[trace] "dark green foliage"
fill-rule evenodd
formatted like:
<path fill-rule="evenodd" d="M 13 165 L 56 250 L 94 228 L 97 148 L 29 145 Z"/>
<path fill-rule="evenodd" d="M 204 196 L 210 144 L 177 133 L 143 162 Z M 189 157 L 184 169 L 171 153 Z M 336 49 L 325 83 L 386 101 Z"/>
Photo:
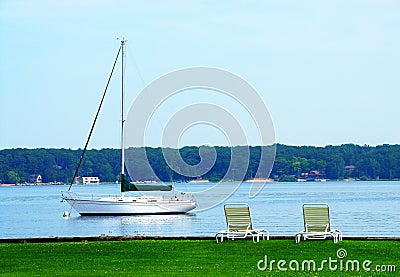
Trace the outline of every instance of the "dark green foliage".
<path fill-rule="evenodd" d="M 337 146 L 314 147 L 312 146 L 289 146 L 278 144 L 275 163 L 271 176 L 279 178 L 283 175 L 289 175 L 298 177 L 300 172 L 308 172 L 312 170 L 316 170 L 325 173 L 325 177 L 329 179 L 338 179 L 349 178 L 370 180 L 373 179 L 400 179 L 400 145 L 385 145 L 373 147 L 348 144 Z M 345 166 L 354 165 L 354 169 L 345 169 Z"/>
<path fill-rule="evenodd" d="M 295 181 L 303 172 L 318 171 L 324 173 L 324 177 L 328 179 L 336 179 L 351 178 L 365 180 L 388 179 L 400 179 L 400 145 L 383 145 L 374 147 L 349 144 L 337 146 L 316 147 L 310 146 L 289 146 L 278 144 L 276 154 L 275 163 L 270 176 L 276 180 Z M 0 150 L 0 180 L 4 183 L 28 182 L 30 174 L 41 174 L 44 182 L 70 182 L 82 151 L 83 150 L 59 149 L 41 149 L 10 149 Z M 78 175 L 83 176 L 98 176 L 102 182 L 113 182 L 120 179 L 120 150 L 114 149 L 105 149 L 97 150 L 93 149 L 87 151 Z M 140 180 L 159 179 L 163 181 L 186 181 L 192 179 L 169 168 L 163 156 L 161 148 L 146 147 L 145 151 L 150 164 L 156 176 L 146 176 L 144 166 L 142 171 L 135 172 L 136 176 L 131 176 L 133 180 Z M 234 179 L 235 172 L 227 172 L 231 162 L 232 148 L 228 147 L 216 146 L 215 150 L 217 157 L 215 164 L 203 175 L 198 177 L 214 181 L 218 181 L 222 179 Z M 255 176 L 259 164 L 261 147 L 253 145 L 250 149 L 250 159 L 248 167 L 244 158 L 242 164 L 236 163 L 234 167 L 238 169 L 247 168 L 244 178 L 259 177 L 268 177 L 266 176 Z M 192 166 L 199 164 L 201 158 L 198 147 L 191 146 L 178 149 L 183 161 Z M 213 150 L 209 147 L 203 147 L 203 153 Z M 136 161 L 139 166 L 146 161 Z M 355 166 L 351 169 L 344 168 L 350 165 Z M 242 151 L 239 146 L 235 151 Z"/>
<path fill-rule="evenodd" d="M 80 157 L 82 150 L 60 149 L 7 149 L 5 150 L 0 150 L 0 180 L 6 183 L 14 183 L 13 177 L 15 172 L 20 182 L 28 182 L 31 174 L 39 174 L 43 177 L 43 182 L 52 182 L 57 181 L 66 182 L 70 182 Z M 110 181 L 114 181 L 119 178 L 120 170 L 119 166 L 120 162 L 120 150 L 112 149 L 103 149 L 101 150 L 88 150 L 83 161 L 79 174 L 81 176 L 99 176 L 100 180 Z"/>

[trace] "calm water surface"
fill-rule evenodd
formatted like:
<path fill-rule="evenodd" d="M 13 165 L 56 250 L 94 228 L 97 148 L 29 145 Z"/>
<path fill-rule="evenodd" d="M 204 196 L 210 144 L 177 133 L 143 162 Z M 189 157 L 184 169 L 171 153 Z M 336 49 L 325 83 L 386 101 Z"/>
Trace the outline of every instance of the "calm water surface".
<path fill-rule="evenodd" d="M 308 202 L 321 202 L 328 203 L 331 208 L 331 219 L 332 227 L 342 230 L 344 236 L 391 236 L 400 237 L 400 182 L 328 182 L 324 183 L 268 183 L 259 195 L 251 199 L 247 196 L 251 185 L 243 183 L 239 188 L 226 202 L 244 202 L 249 203 L 251 209 L 254 227 L 268 229 L 271 235 L 293 235 L 302 229 L 302 215 L 301 204 Z M 74 211 L 68 219 L 62 217 L 63 212 L 71 207 L 65 202 L 61 202 L 60 190 L 68 190 L 66 186 L 23 186 L 19 187 L 0 187 L 0 238 L 13 238 L 59 236 L 132 235 L 165 236 L 213 236 L 217 232 L 226 228 L 222 204 L 201 212 L 195 211 L 185 215 L 87 217 L 81 216 Z M 119 185 L 113 184 L 82 186 L 74 186 L 72 191 L 81 192 L 106 193 L 118 193 Z M 203 191 L 214 184 L 176 184 L 176 189 L 184 191 Z"/>

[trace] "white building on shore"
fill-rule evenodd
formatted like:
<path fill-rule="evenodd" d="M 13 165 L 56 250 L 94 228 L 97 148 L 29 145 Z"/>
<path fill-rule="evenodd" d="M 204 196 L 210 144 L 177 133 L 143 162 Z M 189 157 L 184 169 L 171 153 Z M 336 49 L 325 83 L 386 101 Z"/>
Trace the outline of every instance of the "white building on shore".
<path fill-rule="evenodd" d="M 100 183 L 100 179 L 97 177 L 82 177 L 83 181 L 83 184 L 98 184 Z"/>

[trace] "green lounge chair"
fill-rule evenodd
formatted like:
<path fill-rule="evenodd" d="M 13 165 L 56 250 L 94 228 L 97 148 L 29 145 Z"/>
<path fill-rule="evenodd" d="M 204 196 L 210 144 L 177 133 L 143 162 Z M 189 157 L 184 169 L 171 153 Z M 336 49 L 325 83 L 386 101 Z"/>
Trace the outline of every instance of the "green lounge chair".
<path fill-rule="evenodd" d="M 331 228 L 329 212 L 329 208 L 328 204 L 322 203 L 307 203 L 303 205 L 304 230 L 296 234 L 295 239 L 296 243 L 298 243 L 303 239 L 325 239 L 328 237 L 332 237 L 335 243 L 342 240 L 342 232 L 339 230 Z"/>
<path fill-rule="evenodd" d="M 251 236 L 254 242 L 259 242 L 260 237 L 264 240 L 266 235 L 268 241 L 269 239 L 269 233 L 267 230 L 259 229 L 253 229 L 253 226 L 251 218 L 249 205 L 245 203 L 230 203 L 224 205 L 224 208 L 227 226 L 227 230 L 224 230 L 217 233 L 215 237 L 217 242 L 222 242 L 225 238 L 234 240 L 236 239 L 249 237 Z"/>

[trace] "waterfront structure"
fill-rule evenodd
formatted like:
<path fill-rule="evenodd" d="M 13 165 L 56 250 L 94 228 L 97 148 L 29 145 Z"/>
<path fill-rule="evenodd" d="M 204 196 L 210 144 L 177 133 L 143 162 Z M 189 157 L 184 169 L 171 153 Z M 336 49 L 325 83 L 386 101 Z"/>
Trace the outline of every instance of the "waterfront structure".
<path fill-rule="evenodd" d="M 100 182 L 100 181 L 99 177 L 82 177 L 83 183 L 84 184 L 99 184 Z"/>

